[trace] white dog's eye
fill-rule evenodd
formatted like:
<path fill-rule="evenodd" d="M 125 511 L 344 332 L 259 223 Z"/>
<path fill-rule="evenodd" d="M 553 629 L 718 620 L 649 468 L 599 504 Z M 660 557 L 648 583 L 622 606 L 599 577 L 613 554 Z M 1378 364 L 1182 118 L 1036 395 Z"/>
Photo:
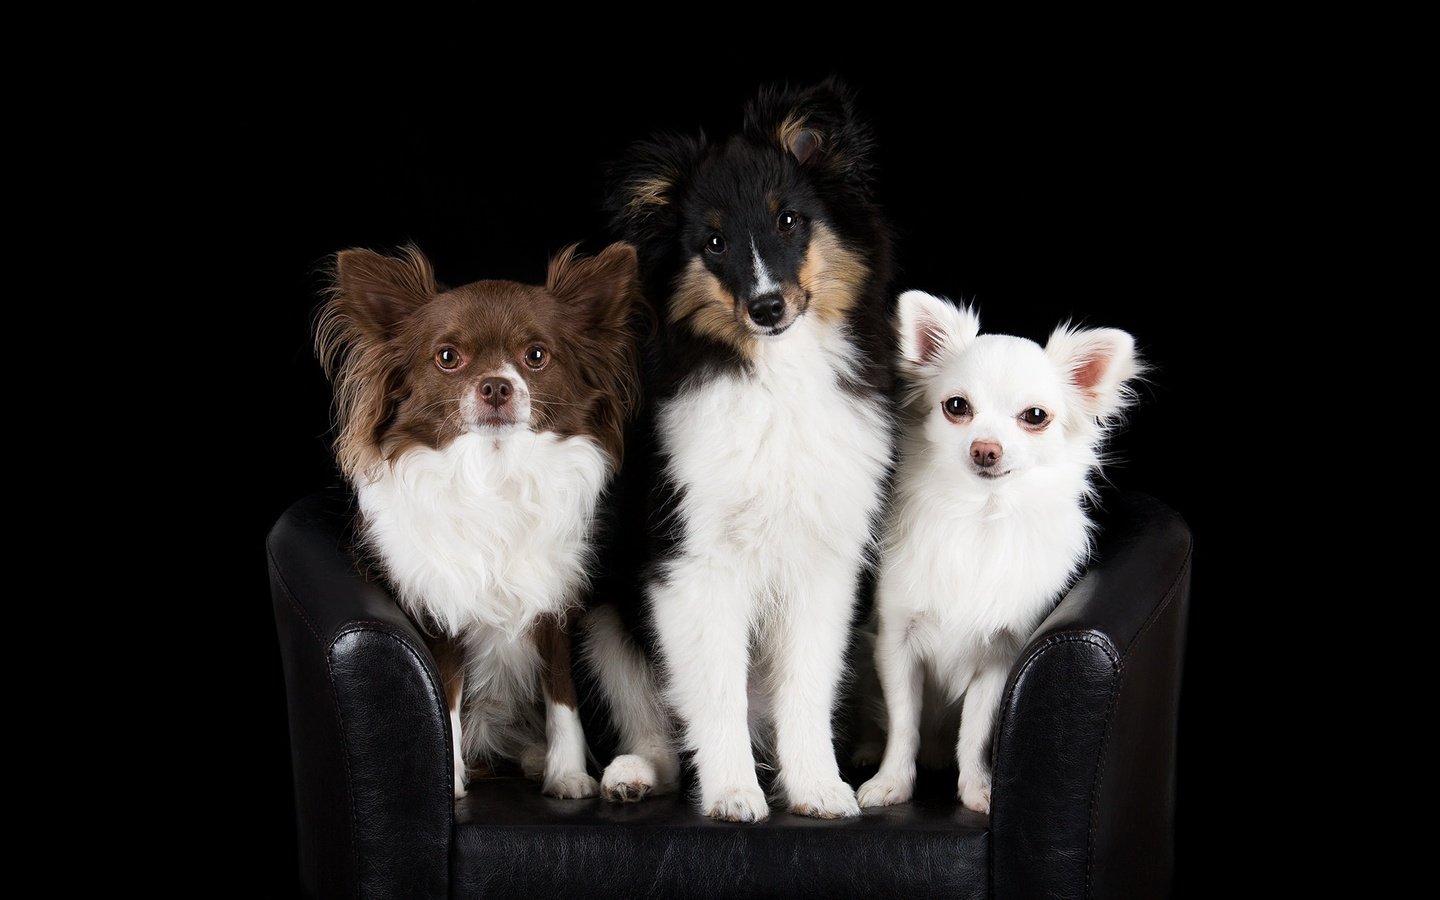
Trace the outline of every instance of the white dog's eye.
<path fill-rule="evenodd" d="M 956 420 L 967 418 L 973 414 L 970 405 L 966 399 L 962 397 L 956 396 L 946 399 L 941 406 L 949 419 Z"/>
<path fill-rule="evenodd" d="M 1023 411 L 1019 417 L 1024 425 L 1031 429 L 1039 430 L 1049 423 L 1050 417 L 1048 412 L 1042 408 L 1038 407 L 1033 407 Z"/>

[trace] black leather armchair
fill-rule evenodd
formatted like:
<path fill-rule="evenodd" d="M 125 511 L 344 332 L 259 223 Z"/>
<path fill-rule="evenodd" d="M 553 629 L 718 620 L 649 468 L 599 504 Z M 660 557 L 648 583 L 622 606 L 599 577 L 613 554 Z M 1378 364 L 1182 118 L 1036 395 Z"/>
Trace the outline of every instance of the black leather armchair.
<path fill-rule="evenodd" d="M 358 570 L 349 552 L 350 509 L 344 496 L 317 494 L 292 506 L 267 538 L 272 595 L 287 685 L 303 888 L 315 896 L 414 897 L 850 897 L 1152 897 L 1170 894 L 1174 855 L 1175 736 L 1191 566 L 1191 533 L 1177 514 L 1153 498 L 1131 493 L 1109 498 L 1097 559 L 1034 635 L 1011 675 L 995 735 L 992 815 L 966 811 L 953 797 L 953 778 L 921 779 L 916 801 L 843 821 L 818 821 L 776 811 L 764 825 L 711 823 L 679 797 L 662 797 L 631 805 L 545 799 L 533 782 L 506 778 L 478 781 L 460 803 L 452 801 L 449 725 L 433 660 L 420 636 L 380 583 Z"/>

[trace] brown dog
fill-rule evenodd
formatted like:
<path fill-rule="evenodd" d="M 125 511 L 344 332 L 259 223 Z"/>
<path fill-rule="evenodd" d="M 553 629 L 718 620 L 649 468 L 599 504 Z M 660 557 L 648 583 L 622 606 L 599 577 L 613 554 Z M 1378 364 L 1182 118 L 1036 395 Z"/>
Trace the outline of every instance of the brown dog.
<path fill-rule="evenodd" d="M 514 759 L 554 797 L 587 797 L 597 794 L 597 783 L 586 770 L 586 750 L 570 674 L 570 621 L 583 602 L 596 503 L 621 461 L 623 425 L 636 406 L 637 254 L 628 244 L 613 244 L 594 258 L 578 258 L 571 246 L 552 259 L 544 287 L 485 280 L 448 290 L 438 286 L 427 258 L 411 247 L 395 258 L 364 250 L 344 250 L 336 258 L 332 293 L 318 321 L 315 347 L 335 388 L 338 432 L 336 458 L 358 497 L 365 543 L 383 566 L 402 605 L 431 637 L 451 711 L 457 797 L 464 795 L 465 760 L 489 766 Z"/>

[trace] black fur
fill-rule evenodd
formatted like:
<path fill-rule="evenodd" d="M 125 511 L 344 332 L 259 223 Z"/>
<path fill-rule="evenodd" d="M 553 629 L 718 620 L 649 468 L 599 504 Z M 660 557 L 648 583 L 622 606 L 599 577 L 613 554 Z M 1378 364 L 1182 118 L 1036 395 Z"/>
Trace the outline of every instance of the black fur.
<path fill-rule="evenodd" d="M 712 229 L 706 215 L 716 213 L 739 229 L 769 229 L 766 190 L 776 189 L 785 207 L 797 209 L 808 220 L 807 241 L 818 221 L 863 258 L 869 273 L 846 323 L 860 361 L 857 382 L 846 386 L 859 395 L 893 401 L 892 232 L 874 197 L 871 129 L 855 114 L 852 93 L 836 79 L 803 89 L 765 88 L 746 107 L 742 131 L 719 142 L 703 136 L 656 135 L 633 146 L 612 172 L 614 183 L 607 202 L 617 234 L 637 246 L 644 294 L 657 311 L 657 330 L 643 353 L 646 401 L 641 417 L 627 435 L 627 464 L 614 485 L 612 499 L 620 508 L 621 545 L 602 555 L 607 559 L 596 591 L 598 601 L 612 603 L 652 658 L 657 650 L 640 589 L 678 540 L 683 524 L 675 514 L 680 488 L 665 481 L 654 431 L 654 407 L 690 385 L 747 365 L 734 347 L 668 319 L 667 310 L 678 278 L 693 258 L 703 255 L 703 242 Z M 786 121 L 803 122 L 816 138 L 803 162 L 777 136 Z M 743 291 L 754 274 L 742 262 L 706 260 L 707 268 L 734 290 Z M 784 258 L 792 272 L 803 260 L 804 246 L 793 246 Z"/>
<path fill-rule="evenodd" d="M 618 233 L 638 247 L 645 294 L 660 312 L 658 340 L 648 368 L 652 402 L 673 396 L 685 381 L 744 366 L 744 358 L 733 346 L 669 319 L 665 313 L 683 269 L 697 256 L 737 297 L 753 286 L 754 276 L 746 236 L 759 235 L 766 260 L 777 264 L 776 276 L 792 278 L 802 261 L 815 224 L 822 223 L 865 260 L 869 273 L 847 323 L 862 360 L 860 381 L 851 388 L 859 393 L 891 394 L 892 253 L 890 228 L 873 198 L 871 131 L 854 113 L 852 95 L 838 80 L 802 89 L 768 88 L 747 105 L 742 132 L 719 142 L 704 138 L 661 134 L 634 146 L 619 167 L 608 205 Z M 814 150 L 803 163 L 777 136 L 787 121 L 799 123 L 815 137 Z M 787 236 L 775 235 L 768 199 L 776 195 L 782 209 L 799 211 L 805 224 Z M 721 259 L 705 252 L 704 244 L 713 231 L 726 237 L 730 245 Z"/>

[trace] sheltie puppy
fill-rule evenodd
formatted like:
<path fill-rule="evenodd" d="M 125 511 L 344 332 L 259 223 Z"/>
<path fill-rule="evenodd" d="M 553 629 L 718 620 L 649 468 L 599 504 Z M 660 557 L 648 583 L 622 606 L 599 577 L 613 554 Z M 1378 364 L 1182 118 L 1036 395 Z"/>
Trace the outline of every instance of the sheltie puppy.
<path fill-rule="evenodd" d="M 876 597 L 875 665 L 883 692 L 888 733 L 880 769 L 857 793 L 865 807 L 904 803 L 912 794 L 923 735 L 944 734 L 958 764 L 957 795 L 970 810 L 990 811 L 991 775 L 987 751 L 1006 680 L 1025 643 L 1087 560 L 1093 530 L 1088 508 L 1103 440 L 1133 397 L 1133 383 L 1142 371 L 1131 335 L 1115 329 L 1057 328 L 1043 347 L 1025 338 L 980 334 L 976 313 L 917 290 L 899 297 L 900 364 L 910 393 L 904 407 L 894 502 L 883 543 Z"/>
<path fill-rule="evenodd" d="M 637 246 L 646 294 L 658 309 L 659 329 L 651 372 L 660 503 L 657 545 L 637 611 L 601 606 L 586 624 L 586 653 L 620 729 L 620 753 L 603 773 L 602 792 L 612 800 L 631 800 L 675 787 L 678 762 L 669 720 L 673 712 L 682 748 L 692 754 L 700 808 L 707 816 L 739 823 L 765 820 L 770 807 L 757 775 L 755 746 L 774 769 L 777 798 L 794 813 L 827 818 L 859 815 L 854 790 L 839 776 L 831 724 L 863 568 L 871 552 L 892 452 L 890 299 L 891 247 L 888 228 L 872 196 L 870 131 L 855 115 L 849 91 L 832 81 L 800 90 L 765 90 L 746 107 L 742 132 L 721 141 L 660 135 L 633 148 L 625 160 L 612 204 L 618 229 Z M 662 693 L 669 712 L 657 709 L 655 691 Z"/>
<path fill-rule="evenodd" d="M 621 460 L 624 424 L 635 408 L 638 382 L 632 315 L 637 299 L 637 256 L 631 245 L 615 243 L 593 258 L 579 258 L 571 246 L 552 259 L 544 287 L 490 279 L 447 290 L 436 282 L 429 261 L 414 247 L 392 257 L 362 249 L 344 250 L 335 259 L 333 286 L 316 328 L 316 349 L 335 388 L 339 466 L 357 494 L 362 540 L 386 573 L 400 603 L 430 638 L 450 709 L 456 798 L 464 795 L 467 761 L 483 768 L 514 760 L 553 797 L 595 796 L 570 668 L 571 625 L 584 604 L 597 502 Z"/>

